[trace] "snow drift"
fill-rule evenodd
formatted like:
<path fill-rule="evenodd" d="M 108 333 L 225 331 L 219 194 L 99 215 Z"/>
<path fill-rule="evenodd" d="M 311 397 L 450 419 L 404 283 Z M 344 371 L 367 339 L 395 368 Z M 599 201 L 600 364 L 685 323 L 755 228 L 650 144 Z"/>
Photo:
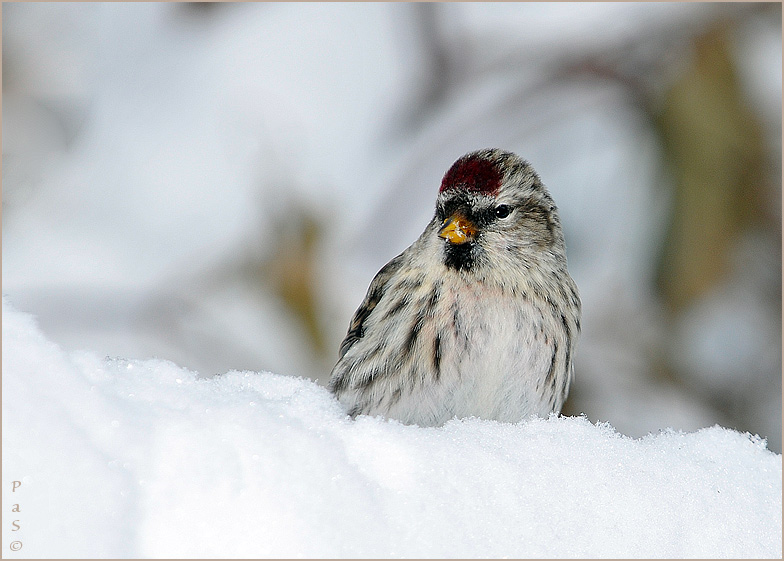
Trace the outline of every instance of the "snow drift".
<path fill-rule="evenodd" d="M 625 437 L 606 424 L 593 425 L 584 418 L 552 418 L 509 424 L 473 419 L 451 421 L 441 428 L 420 428 L 368 417 L 350 421 L 325 389 L 308 380 L 254 372 L 233 372 L 206 380 L 165 360 L 103 359 L 88 352 L 66 354 L 41 334 L 32 318 L 3 302 L 3 552 L 6 557 L 549 557 L 781 557 L 781 456 L 768 451 L 763 440 L 717 426 L 688 434 L 666 430 L 637 440 Z M 24 544 L 16 554 L 8 549 L 12 540 Z"/>

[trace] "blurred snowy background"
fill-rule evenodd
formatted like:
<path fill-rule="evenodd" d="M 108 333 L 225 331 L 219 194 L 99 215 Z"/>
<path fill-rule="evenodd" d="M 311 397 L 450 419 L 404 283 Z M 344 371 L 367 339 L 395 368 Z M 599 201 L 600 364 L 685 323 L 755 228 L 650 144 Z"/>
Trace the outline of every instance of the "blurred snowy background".
<path fill-rule="evenodd" d="M 377 270 L 416 238 L 430 219 L 440 178 L 454 160 L 467 151 L 492 146 L 513 150 L 534 164 L 561 209 L 571 272 L 581 291 L 584 313 L 573 388 L 564 413 L 608 422 L 631 437 L 668 427 L 690 431 L 716 423 L 766 437 L 771 450 L 781 452 L 781 5 L 776 3 L 306 4 L 8 3 L 3 5 L 3 292 L 16 308 L 36 315 L 46 336 L 63 347 L 125 358 L 163 357 L 207 377 L 233 369 L 274 372 L 326 381 L 352 314 Z"/>

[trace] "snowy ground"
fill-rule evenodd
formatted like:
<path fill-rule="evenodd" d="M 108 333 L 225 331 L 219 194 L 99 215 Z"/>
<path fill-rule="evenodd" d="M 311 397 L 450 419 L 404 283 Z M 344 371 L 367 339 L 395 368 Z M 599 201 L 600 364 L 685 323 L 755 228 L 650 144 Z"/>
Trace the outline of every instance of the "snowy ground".
<path fill-rule="evenodd" d="M 595 425 L 582 418 L 537 419 L 515 425 L 469 419 L 430 430 L 366 417 L 350 422 L 324 388 L 308 380 L 266 373 L 232 372 L 207 380 L 168 361 L 105 359 L 88 352 L 66 353 L 43 336 L 32 317 L 3 302 L 3 545 L 4 557 L 499 557 L 781 557 L 781 456 L 768 451 L 763 440 L 716 426 L 691 433 L 665 431 L 639 439 L 625 438 L 608 425 Z M 12 540 L 24 545 L 17 553 L 8 551 Z M 12 518 L 21 529 L 12 533 Z"/>

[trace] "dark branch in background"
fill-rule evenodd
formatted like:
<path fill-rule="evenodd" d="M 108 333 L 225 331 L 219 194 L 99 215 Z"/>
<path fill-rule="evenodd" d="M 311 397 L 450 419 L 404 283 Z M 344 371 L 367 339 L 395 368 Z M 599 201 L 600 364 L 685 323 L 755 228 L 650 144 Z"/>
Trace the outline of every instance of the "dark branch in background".
<path fill-rule="evenodd" d="M 435 3 L 428 2 L 420 3 L 406 4 L 404 12 L 408 16 L 401 20 L 399 25 L 406 30 L 401 36 L 413 37 L 412 44 L 407 46 L 415 52 L 420 68 L 413 80 L 415 84 L 411 97 L 392 124 L 390 134 L 394 137 L 403 137 L 418 129 L 428 116 L 438 111 L 443 105 L 453 88 L 455 81 L 454 73 L 455 62 L 461 58 L 448 50 L 452 47 L 443 35 L 443 21 L 441 7 Z"/>

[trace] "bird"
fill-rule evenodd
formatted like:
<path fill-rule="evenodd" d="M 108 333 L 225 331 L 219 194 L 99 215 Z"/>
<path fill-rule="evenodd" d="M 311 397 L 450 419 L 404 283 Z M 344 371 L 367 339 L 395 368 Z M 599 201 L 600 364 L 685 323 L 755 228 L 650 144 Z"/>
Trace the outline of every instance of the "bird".
<path fill-rule="evenodd" d="M 534 415 L 543 417 L 560 413 L 574 375 L 575 346 L 580 332 L 581 303 L 576 285 L 568 271 L 564 237 L 556 205 L 531 164 L 512 152 L 493 148 L 473 151 L 459 158 L 443 176 L 437 196 L 434 215 L 418 239 L 379 270 L 369 285 L 365 298 L 353 316 L 327 386 L 352 419 L 360 415 L 379 416 L 422 427 L 440 426 L 450 420 L 472 417 L 514 423 Z"/>

